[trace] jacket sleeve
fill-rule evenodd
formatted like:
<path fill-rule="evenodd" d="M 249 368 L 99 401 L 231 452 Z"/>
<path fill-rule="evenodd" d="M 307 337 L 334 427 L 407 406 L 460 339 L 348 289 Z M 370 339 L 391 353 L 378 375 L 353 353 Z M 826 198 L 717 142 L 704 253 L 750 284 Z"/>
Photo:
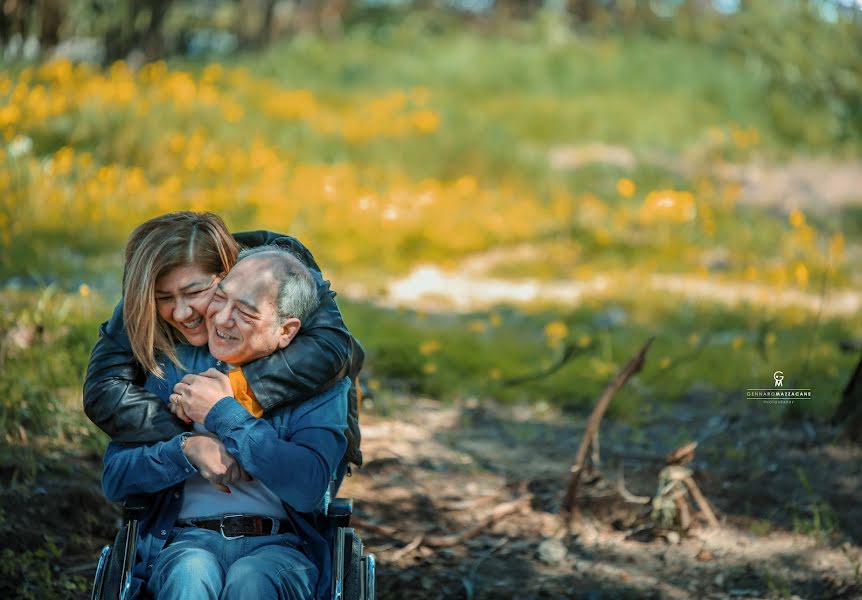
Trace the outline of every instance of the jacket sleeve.
<path fill-rule="evenodd" d="M 136 494 L 148 494 L 158 492 L 184 481 L 198 470 L 189 462 L 181 448 L 181 436 L 177 436 L 168 441 L 147 445 L 124 447 L 114 443 L 108 445 L 104 458 L 102 481 L 103 492 L 107 498 L 117 502 Z"/>
<path fill-rule="evenodd" d="M 299 258 L 310 270 L 318 286 L 319 307 L 302 325 L 298 334 L 287 347 L 271 355 L 252 362 L 243 367 L 243 372 L 258 401 L 266 411 L 279 406 L 296 404 L 318 394 L 339 382 L 348 372 L 352 358 L 352 339 L 334 299 L 335 294 L 330 288 L 329 281 L 324 280 L 319 267 L 308 249 L 295 238 L 265 231 L 236 233 L 235 237 L 240 244 L 247 247 L 271 244 L 286 248 Z"/>
<path fill-rule="evenodd" d="M 344 377 L 339 383 L 323 393 L 295 408 L 289 417 L 287 432 L 281 435 L 267 419 L 257 419 L 231 397 L 222 398 L 210 411 L 205 420 L 205 427 L 217 435 L 229 453 L 236 458 L 243 468 L 296 510 L 307 513 L 319 507 L 346 449 L 347 441 L 343 431 L 346 418 L 349 380 Z"/>
<path fill-rule="evenodd" d="M 100 327 L 100 336 L 91 354 L 84 385 L 83 399 L 85 412 L 92 422 L 105 432 L 114 442 L 127 443 L 149 443 L 170 439 L 187 430 L 187 426 L 174 416 L 160 398 L 144 389 L 145 374 L 132 353 L 122 316 L 123 306 L 122 301 L 116 308 L 111 318 Z"/>

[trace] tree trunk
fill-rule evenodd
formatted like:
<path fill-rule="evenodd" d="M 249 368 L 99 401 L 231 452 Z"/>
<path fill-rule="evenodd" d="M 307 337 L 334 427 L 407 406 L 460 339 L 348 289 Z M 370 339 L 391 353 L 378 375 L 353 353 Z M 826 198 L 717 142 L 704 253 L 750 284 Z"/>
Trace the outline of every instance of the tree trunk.
<path fill-rule="evenodd" d="M 837 424 L 843 424 L 845 432 L 849 438 L 857 442 L 862 442 L 862 357 L 842 393 L 842 400 L 834 413 L 832 421 Z"/>
<path fill-rule="evenodd" d="M 149 2 L 150 10 L 150 18 L 148 26 L 143 39 L 143 49 L 147 61 L 154 61 L 162 57 L 165 51 L 165 43 L 163 29 L 165 18 L 174 0 L 152 0 Z"/>
<path fill-rule="evenodd" d="M 276 0 L 267 0 L 260 29 L 258 36 L 257 43 L 259 48 L 265 48 L 272 42 L 273 36 L 273 25 Z"/>
<path fill-rule="evenodd" d="M 60 39 L 59 35 L 60 29 L 64 19 L 64 3 L 59 0 L 41 0 L 39 8 L 40 16 L 40 31 L 39 36 L 40 46 L 43 51 L 58 45 Z"/>

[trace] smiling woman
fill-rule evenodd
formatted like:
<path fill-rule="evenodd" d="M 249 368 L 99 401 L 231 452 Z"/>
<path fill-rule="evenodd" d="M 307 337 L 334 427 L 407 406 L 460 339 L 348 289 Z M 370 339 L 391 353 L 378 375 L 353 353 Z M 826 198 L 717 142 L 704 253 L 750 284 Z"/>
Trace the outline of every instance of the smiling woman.
<path fill-rule="evenodd" d="M 238 245 L 219 216 L 211 213 L 176 212 L 154 218 L 138 226 L 130 237 L 126 247 L 123 286 L 125 300 L 123 314 L 134 356 L 146 371 L 161 376 L 163 371 L 157 360 L 158 353 L 178 365 L 175 343 L 185 342 L 195 346 L 207 344 L 207 329 L 203 319 L 216 284 L 236 261 Z"/>
<path fill-rule="evenodd" d="M 187 265 L 176 268 L 156 281 L 155 292 L 157 309 L 160 317 L 183 335 L 187 342 L 196 346 L 207 343 L 207 329 L 204 318 L 205 311 L 220 277 L 206 272 L 199 265 Z"/>

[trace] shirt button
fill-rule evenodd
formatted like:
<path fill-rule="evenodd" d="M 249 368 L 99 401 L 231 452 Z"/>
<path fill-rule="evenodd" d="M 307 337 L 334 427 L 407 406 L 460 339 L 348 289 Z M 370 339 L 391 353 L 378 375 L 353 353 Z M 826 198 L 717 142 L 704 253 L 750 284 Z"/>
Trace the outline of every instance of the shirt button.
<path fill-rule="evenodd" d="M 184 469 L 186 473 L 190 473 L 191 472 L 189 468 L 186 468 Z"/>
<path fill-rule="evenodd" d="M 180 493 L 179 492 L 175 492 L 173 495 L 174 499 L 179 499 L 180 495 Z"/>
<path fill-rule="evenodd" d="M 163 529 L 163 530 L 160 531 L 161 535 L 166 535 L 167 533 L 167 531 Z"/>

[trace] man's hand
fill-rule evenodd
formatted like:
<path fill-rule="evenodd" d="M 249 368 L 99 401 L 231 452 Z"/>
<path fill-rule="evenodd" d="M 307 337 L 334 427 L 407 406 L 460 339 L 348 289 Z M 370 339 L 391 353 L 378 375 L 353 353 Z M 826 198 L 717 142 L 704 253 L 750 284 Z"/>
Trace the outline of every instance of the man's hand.
<path fill-rule="evenodd" d="M 170 396 L 171 404 L 176 406 L 177 410 L 171 409 L 180 418 L 186 417 L 198 423 L 203 424 L 208 413 L 217 402 L 225 397 L 232 397 L 233 393 L 228 376 L 211 367 L 210 369 L 199 375 L 188 374 L 174 386 L 174 393 Z"/>
<path fill-rule="evenodd" d="M 227 452 L 223 444 L 218 438 L 208 435 L 192 435 L 186 441 L 184 452 L 188 459 L 198 470 L 203 477 L 219 490 L 228 493 L 232 493 L 228 486 L 241 480 L 250 482 L 251 478 L 242 468 L 232 455 Z"/>

